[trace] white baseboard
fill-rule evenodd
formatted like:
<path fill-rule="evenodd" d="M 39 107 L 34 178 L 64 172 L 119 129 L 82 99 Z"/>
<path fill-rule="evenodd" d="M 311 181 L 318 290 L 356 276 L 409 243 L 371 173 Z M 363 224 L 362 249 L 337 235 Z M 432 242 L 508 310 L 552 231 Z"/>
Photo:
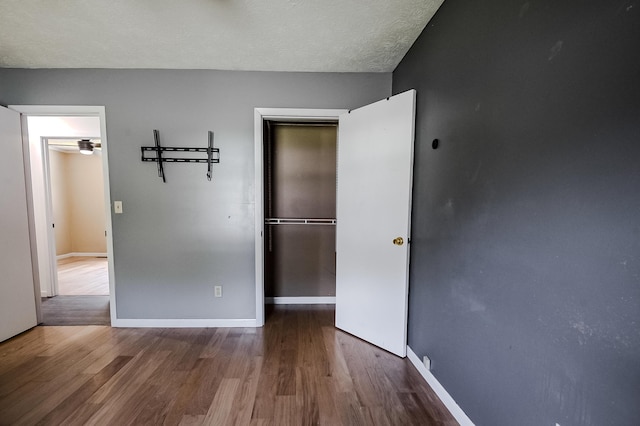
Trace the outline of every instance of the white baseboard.
<path fill-rule="evenodd" d="M 432 389 L 461 426 L 474 426 L 473 422 L 467 416 L 430 371 L 425 366 L 419 358 L 408 345 L 407 347 L 407 355 L 409 359 Z"/>
<path fill-rule="evenodd" d="M 268 304 L 336 304 L 336 296 L 328 296 L 324 297 L 265 297 L 265 303 Z"/>
<path fill-rule="evenodd" d="M 68 253 L 61 255 L 56 256 L 56 260 L 65 259 L 71 257 L 107 257 L 107 253 L 103 253 L 81 252 L 71 252 L 73 253 Z"/>
<path fill-rule="evenodd" d="M 256 319 L 115 319 L 110 326 L 115 327 L 138 328 L 194 328 L 217 327 L 256 327 Z"/>

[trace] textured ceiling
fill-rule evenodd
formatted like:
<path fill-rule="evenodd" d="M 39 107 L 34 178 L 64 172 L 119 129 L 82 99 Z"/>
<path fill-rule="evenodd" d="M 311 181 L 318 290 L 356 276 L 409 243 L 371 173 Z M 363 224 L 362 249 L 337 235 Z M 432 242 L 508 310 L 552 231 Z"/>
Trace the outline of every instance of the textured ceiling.
<path fill-rule="evenodd" d="M 394 69 L 444 0 L 153 0 L 0 0 L 0 68 L 149 68 L 345 72 L 389 72 Z"/>

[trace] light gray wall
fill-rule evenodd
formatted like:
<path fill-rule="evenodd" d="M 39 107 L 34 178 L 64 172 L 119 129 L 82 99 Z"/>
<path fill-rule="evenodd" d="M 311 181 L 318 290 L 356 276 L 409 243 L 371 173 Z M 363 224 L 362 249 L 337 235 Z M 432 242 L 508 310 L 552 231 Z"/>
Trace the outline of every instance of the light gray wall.
<path fill-rule="evenodd" d="M 106 110 L 110 182 L 112 200 L 123 200 L 124 215 L 113 215 L 114 257 L 118 318 L 197 318 L 230 319 L 255 318 L 254 219 L 254 164 L 253 107 L 355 108 L 388 96 L 391 92 L 391 74 L 342 74 L 239 72 L 183 70 L 38 70 L 0 69 L 0 104 L 104 105 Z M 221 162 L 214 166 L 212 183 L 206 180 L 206 164 L 165 164 L 167 184 L 158 179 L 155 163 L 141 163 L 139 147 L 153 145 L 152 129 L 159 129 L 162 144 L 166 146 L 206 146 L 208 129 L 215 131 L 215 146 L 220 148 Z M 214 299 L 213 285 L 223 285 L 223 299 Z"/>
<path fill-rule="evenodd" d="M 409 314 L 409 344 L 418 356 L 430 355 L 435 376 L 477 425 L 521 425 L 638 425 L 640 413 L 640 5 L 635 1 L 569 0 L 543 0 L 515 2 L 510 0 L 447 0 L 393 74 L 393 92 L 416 88 L 418 93 Z M 441 146 L 434 151 L 430 144 L 438 137 Z"/>

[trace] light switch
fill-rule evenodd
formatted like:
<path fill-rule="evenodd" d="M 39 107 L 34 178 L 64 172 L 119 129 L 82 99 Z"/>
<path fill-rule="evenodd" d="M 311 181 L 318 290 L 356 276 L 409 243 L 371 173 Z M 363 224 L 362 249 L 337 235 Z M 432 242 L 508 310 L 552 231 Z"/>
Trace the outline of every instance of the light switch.
<path fill-rule="evenodd" d="M 122 201 L 114 201 L 114 213 L 117 214 L 122 214 L 123 212 L 123 210 Z"/>

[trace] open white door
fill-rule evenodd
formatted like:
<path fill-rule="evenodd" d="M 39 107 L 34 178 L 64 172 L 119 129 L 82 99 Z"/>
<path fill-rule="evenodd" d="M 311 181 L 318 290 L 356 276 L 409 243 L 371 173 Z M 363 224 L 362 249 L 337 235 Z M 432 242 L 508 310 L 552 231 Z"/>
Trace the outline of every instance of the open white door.
<path fill-rule="evenodd" d="M 0 158 L 0 207 L 2 214 L 0 225 L 0 342 L 37 325 L 33 276 L 31 260 L 30 243 L 27 209 L 27 196 L 25 183 L 20 114 L 0 106 L 0 144 L 2 151 Z"/>
<path fill-rule="evenodd" d="M 339 116 L 336 254 L 337 255 L 336 288 L 336 327 L 402 357 L 406 357 L 409 246 L 415 109 L 416 90 L 411 90 Z"/>

